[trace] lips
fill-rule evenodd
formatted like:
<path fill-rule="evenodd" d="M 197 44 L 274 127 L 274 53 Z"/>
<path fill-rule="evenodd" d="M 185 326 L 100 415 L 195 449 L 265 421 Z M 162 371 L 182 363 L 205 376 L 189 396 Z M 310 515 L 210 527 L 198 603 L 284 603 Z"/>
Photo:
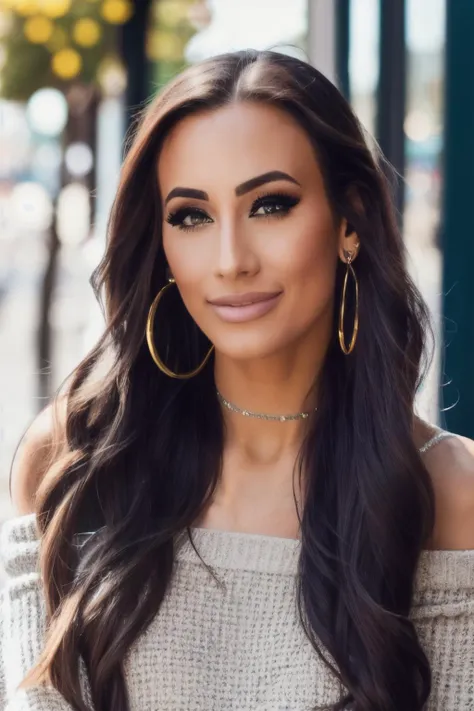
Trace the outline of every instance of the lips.
<path fill-rule="evenodd" d="M 241 323 L 259 318 L 265 315 L 276 307 L 283 292 L 261 293 L 263 292 L 255 292 L 238 295 L 229 295 L 215 299 L 209 302 L 218 317 L 225 322 L 234 323 Z"/>
<path fill-rule="evenodd" d="M 248 293 L 223 296 L 209 301 L 212 305 L 221 306 L 245 306 L 256 303 L 269 300 L 277 296 L 282 292 L 250 292 Z"/>

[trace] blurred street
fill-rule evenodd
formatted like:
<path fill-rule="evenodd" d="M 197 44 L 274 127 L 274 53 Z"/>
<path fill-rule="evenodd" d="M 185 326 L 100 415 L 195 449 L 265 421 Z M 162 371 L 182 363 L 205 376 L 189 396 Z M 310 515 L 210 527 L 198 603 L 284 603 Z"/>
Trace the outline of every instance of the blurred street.
<path fill-rule="evenodd" d="M 21 436 L 41 406 L 38 394 L 38 368 L 35 360 L 37 351 L 35 326 L 37 322 L 38 300 L 41 272 L 40 266 L 44 263 L 43 235 L 38 234 L 15 236 L 15 241 L 0 240 L 0 264 L 7 265 L 9 285 L 0 298 L 0 351 L 2 355 L 2 367 L 0 371 L 0 522 L 12 513 L 8 492 L 8 479 L 13 454 Z M 84 349 L 84 334 L 89 320 L 92 291 L 87 282 L 88 266 L 77 251 L 64 248 L 61 254 L 58 278 L 58 296 L 51 319 L 54 330 L 54 344 L 52 370 L 53 376 L 53 387 L 57 387 L 81 359 Z"/>

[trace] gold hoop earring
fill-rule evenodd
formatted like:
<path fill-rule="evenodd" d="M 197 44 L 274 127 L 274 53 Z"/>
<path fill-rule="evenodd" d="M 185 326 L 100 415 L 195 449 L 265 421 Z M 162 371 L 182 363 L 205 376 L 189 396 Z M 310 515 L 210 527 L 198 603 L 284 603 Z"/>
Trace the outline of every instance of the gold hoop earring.
<path fill-rule="evenodd" d="M 159 291 L 151 305 L 148 315 L 146 329 L 146 337 L 150 353 L 155 363 L 162 372 L 169 377 L 184 380 L 189 379 L 200 373 L 208 361 L 214 348 L 213 344 L 201 364 L 195 369 L 187 373 L 180 374 L 172 371 L 163 363 L 158 353 L 153 340 L 153 331 L 154 319 L 157 307 L 164 294 L 172 285 L 176 283 L 174 278 L 170 278 L 168 283 Z"/>
<path fill-rule="evenodd" d="M 351 263 L 352 261 L 352 256 L 350 255 L 347 261 L 347 267 L 344 279 L 339 319 L 339 326 L 338 333 L 340 346 L 344 354 L 348 355 L 353 351 L 357 337 L 359 325 L 359 304 L 358 283 L 356 275 Z M 345 304 L 348 276 L 350 271 L 354 280 L 355 288 L 355 295 L 356 299 L 354 320 L 352 337 L 348 348 L 345 343 L 344 328 Z"/>

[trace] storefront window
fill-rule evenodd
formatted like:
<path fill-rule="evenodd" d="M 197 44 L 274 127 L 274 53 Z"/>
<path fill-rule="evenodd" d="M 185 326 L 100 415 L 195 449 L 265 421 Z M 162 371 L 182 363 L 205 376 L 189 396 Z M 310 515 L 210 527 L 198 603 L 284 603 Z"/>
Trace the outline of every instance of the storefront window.
<path fill-rule="evenodd" d="M 349 67 L 351 103 L 359 119 L 370 134 L 375 136 L 377 108 L 377 88 L 379 76 L 379 37 L 380 17 L 379 0 L 351 0 L 350 7 Z"/>
<path fill-rule="evenodd" d="M 441 340 L 440 328 L 442 265 L 442 258 L 439 241 L 442 178 L 441 167 L 443 124 L 445 16 L 445 0 L 407 0 L 406 11 L 407 61 L 405 137 L 405 175 L 406 181 L 404 223 L 404 236 L 410 256 L 413 275 L 427 302 L 432 315 L 437 345 Z M 431 371 L 419 394 L 420 413 L 433 421 L 437 421 L 438 403 L 438 385 L 440 373 L 440 351 L 438 345 Z"/>

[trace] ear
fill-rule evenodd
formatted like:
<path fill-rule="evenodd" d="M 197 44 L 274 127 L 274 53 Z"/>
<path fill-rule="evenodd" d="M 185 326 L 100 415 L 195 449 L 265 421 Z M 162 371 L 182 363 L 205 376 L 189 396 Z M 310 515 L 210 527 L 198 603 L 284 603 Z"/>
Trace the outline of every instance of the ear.
<path fill-rule="evenodd" d="M 357 233 L 351 224 L 344 218 L 342 218 L 340 227 L 338 251 L 339 257 L 343 263 L 353 262 L 356 258 L 360 249 L 360 242 Z"/>

